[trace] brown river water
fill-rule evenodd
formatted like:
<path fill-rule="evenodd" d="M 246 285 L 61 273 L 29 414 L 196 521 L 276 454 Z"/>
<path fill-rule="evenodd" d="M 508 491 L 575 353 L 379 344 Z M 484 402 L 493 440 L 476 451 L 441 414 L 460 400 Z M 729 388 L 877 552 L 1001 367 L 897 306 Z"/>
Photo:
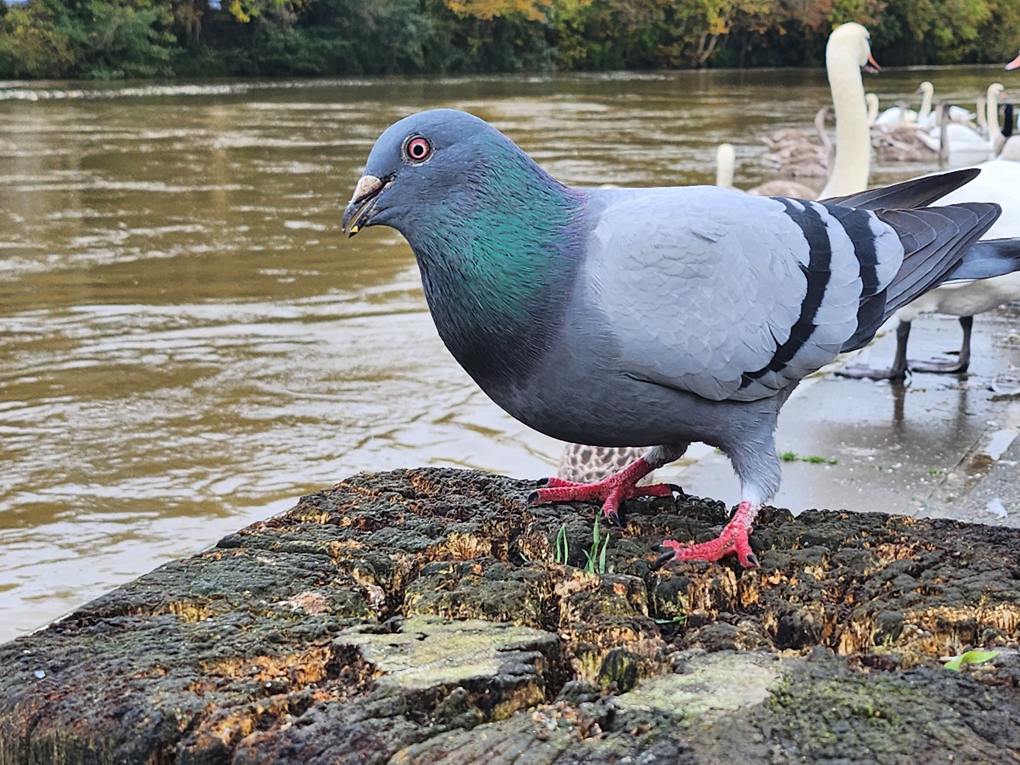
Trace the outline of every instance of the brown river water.
<path fill-rule="evenodd" d="M 423 465 L 472 466 L 529 478 L 549 474 L 562 446 L 513 421 L 485 398 L 444 349 L 428 315 L 412 255 L 398 234 L 372 228 L 348 242 L 339 219 L 375 138 L 394 120 L 419 110 L 442 106 L 468 110 L 494 123 L 560 179 L 573 184 L 666 185 L 713 182 L 716 144 L 725 140 L 738 147 L 737 186 L 768 180 L 761 137 L 785 125 L 805 127 L 830 97 L 823 71 L 813 70 L 222 83 L 182 86 L 0 83 L 0 642 L 29 630 L 169 559 L 198 551 L 234 529 L 290 507 L 297 498 L 359 471 Z M 865 82 L 884 100 L 910 97 L 922 78 L 934 81 L 937 96 L 968 104 L 993 80 L 1011 81 L 999 68 L 888 71 Z M 890 182 L 934 167 L 876 168 L 872 182 Z M 719 494 L 735 500 L 737 484 L 731 479 Z"/>

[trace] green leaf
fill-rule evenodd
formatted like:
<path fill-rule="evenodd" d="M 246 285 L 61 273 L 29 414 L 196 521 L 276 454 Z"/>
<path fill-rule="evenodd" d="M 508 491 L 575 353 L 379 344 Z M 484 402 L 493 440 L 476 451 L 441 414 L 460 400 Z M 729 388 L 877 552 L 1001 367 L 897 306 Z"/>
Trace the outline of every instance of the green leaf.
<path fill-rule="evenodd" d="M 981 664 L 990 661 L 999 655 L 1000 651 L 979 651 L 974 650 L 968 651 L 949 660 L 943 667 L 955 671 L 959 671 L 964 664 Z"/>

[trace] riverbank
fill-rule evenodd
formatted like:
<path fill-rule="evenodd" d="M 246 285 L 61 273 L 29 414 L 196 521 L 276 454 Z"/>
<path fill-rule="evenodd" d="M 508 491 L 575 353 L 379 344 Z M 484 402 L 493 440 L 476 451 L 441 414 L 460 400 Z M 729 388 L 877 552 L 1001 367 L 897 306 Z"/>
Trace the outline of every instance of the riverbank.
<path fill-rule="evenodd" d="M 870 28 L 876 53 L 884 66 L 1007 62 L 1016 54 L 1016 5 L 976 0 L 949 13 L 936 2 L 919 9 L 909 2 L 868 0 L 844 7 L 814 0 L 793 8 L 781 4 L 730 10 L 688 1 L 606 0 L 580 3 L 570 0 L 405 0 L 382 3 L 366 0 L 262 3 L 255 0 L 206 0 L 185 4 L 159 0 L 139 7 L 94 0 L 86 6 L 62 1 L 11 0 L 0 4 L 0 77 L 109 79 L 190 76 L 339 76 L 374 74 L 474 74 L 522 72 L 693 69 L 705 67 L 819 66 L 831 27 L 850 20 Z"/>
<path fill-rule="evenodd" d="M 1020 533 L 1012 529 L 866 513 L 764 510 L 752 540 L 762 569 L 742 572 L 732 560 L 651 570 L 655 543 L 666 535 L 685 540 L 707 540 L 728 514 L 722 503 L 692 498 L 629 502 L 623 528 L 610 530 L 607 545 L 593 547 L 592 505 L 525 506 L 532 483 L 468 470 L 417 469 L 356 476 L 302 500 L 290 511 L 226 537 L 210 550 L 167 565 L 78 609 L 53 625 L 0 647 L 0 762 L 308 762 L 481 763 L 527 751 L 530 762 L 607 762 L 640 755 L 675 762 L 1008 762 L 1020 754 L 1020 661 L 1016 653 L 1020 615 Z M 954 673 L 941 659 L 974 648 L 999 650 L 993 660 Z"/>

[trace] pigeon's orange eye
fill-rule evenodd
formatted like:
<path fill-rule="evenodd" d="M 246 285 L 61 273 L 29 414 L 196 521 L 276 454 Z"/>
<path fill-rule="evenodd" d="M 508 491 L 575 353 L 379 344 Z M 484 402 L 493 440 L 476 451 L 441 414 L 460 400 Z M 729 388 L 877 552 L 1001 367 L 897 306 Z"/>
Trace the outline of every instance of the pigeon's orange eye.
<path fill-rule="evenodd" d="M 405 149 L 407 156 L 411 161 L 420 162 L 428 158 L 432 149 L 428 141 L 425 138 L 417 137 L 410 140 L 407 144 Z"/>

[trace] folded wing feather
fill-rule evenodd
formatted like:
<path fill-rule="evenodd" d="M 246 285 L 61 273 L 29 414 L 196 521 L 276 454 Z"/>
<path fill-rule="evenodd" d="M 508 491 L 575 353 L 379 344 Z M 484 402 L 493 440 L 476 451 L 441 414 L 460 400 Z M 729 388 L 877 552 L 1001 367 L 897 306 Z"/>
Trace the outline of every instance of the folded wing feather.
<path fill-rule="evenodd" d="M 634 190 L 605 207 L 590 241 L 588 272 L 598 303 L 619 343 L 621 369 L 631 376 L 688 391 L 712 400 L 753 400 L 770 396 L 831 361 L 857 329 L 857 316 L 864 288 L 855 245 L 843 224 L 822 205 L 804 201 L 751 197 L 712 187 Z M 896 270 L 903 251 L 895 237 L 871 238 L 881 242 L 879 253 L 885 283 Z M 630 224 L 642 220 L 640 229 Z"/>
<path fill-rule="evenodd" d="M 633 377 L 716 400 L 750 401 L 773 396 L 835 359 L 839 352 L 864 345 L 895 309 L 946 280 L 999 213 L 997 205 L 977 203 L 913 210 L 964 184 L 975 175 L 964 171 L 908 182 L 889 189 L 827 202 L 752 197 L 714 187 L 619 190 L 603 208 L 590 239 L 585 274 L 595 301 L 618 345 L 620 371 Z M 902 203 L 907 210 L 887 210 L 879 203 Z M 861 209 L 839 205 L 860 202 Z"/>

